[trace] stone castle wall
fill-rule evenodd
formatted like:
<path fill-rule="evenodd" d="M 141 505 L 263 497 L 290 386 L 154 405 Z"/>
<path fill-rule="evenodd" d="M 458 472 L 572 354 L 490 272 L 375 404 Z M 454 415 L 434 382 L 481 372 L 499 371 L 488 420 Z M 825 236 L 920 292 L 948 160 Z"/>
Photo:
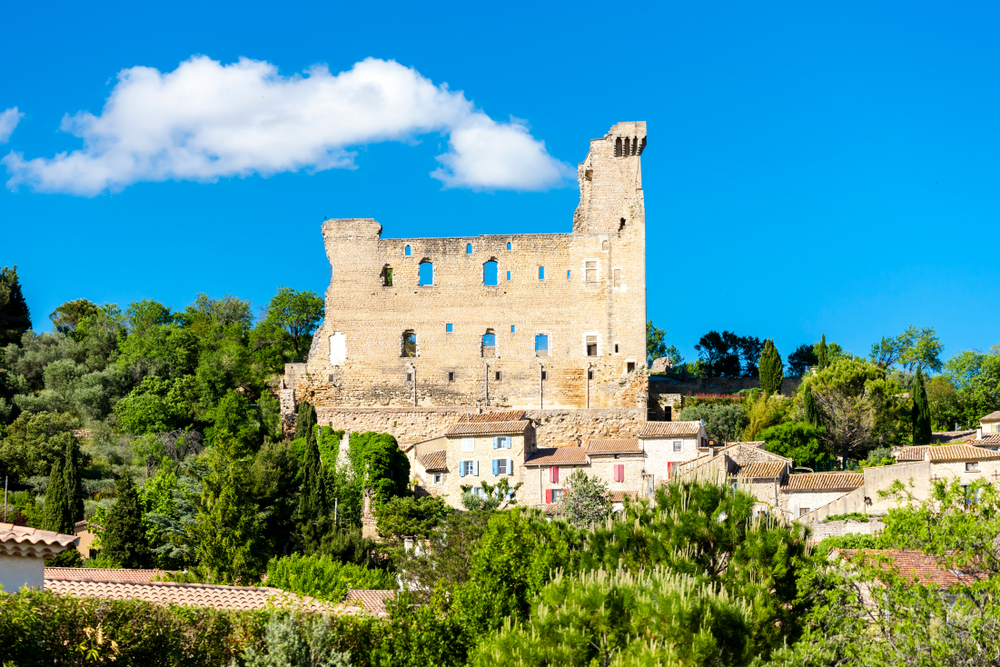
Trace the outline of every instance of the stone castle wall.
<path fill-rule="evenodd" d="M 516 408 L 562 415 L 586 408 L 644 414 L 648 392 L 645 374 L 645 223 L 640 161 L 646 135 L 644 123 L 619 123 L 603 138 L 592 140 L 586 160 L 578 166 L 581 198 L 570 233 L 437 238 L 383 239 L 381 225 L 372 219 L 329 220 L 322 227 L 332 275 L 325 297 L 326 315 L 305 365 L 292 365 L 284 380 L 297 402 L 306 400 L 316 406 L 322 423 L 341 421 L 336 427 L 381 430 L 391 421 L 401 442 L 439 435 L 455 413 L 477 408 Z M 416 335 L 415 356 L 407 356 L 402 342 L 405 331 Z M 420 265 L 433 264 L 433 284 L 420 285 Z M 485 284 L 484 266 L 496 262 L 497 285 Z M 536 336 L 548 336 L 548 353 L 536 353 Z M 374 408 L 397 410 L 398 417 L 384 417 Z M 495 345 L 483 349 L 485 334 L 495 337 Z"/>

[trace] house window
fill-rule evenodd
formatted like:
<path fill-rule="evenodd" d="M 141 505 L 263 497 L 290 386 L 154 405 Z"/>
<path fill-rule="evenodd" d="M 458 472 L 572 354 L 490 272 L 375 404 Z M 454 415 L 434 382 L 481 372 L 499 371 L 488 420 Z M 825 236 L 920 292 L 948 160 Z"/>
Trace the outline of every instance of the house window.
<path fill-rule="evenodd" d="M 393 284 L 393 269 L 389 265 L 385 265 L 383 269 L 382 274 L 382 285 L 384 286 L 391 287 Z"/>
<path fill-rule="evenodd" d="M 459 473 L 460 477 L 469 476 L 479 476 L 479 461 L 465 460 L 467 461 L 459 461 Z"/>
<path fill-rule="evenodd" d="M 433 482 L 434 484 L 438 484 L 442 483 L 443 477 L 444 476 L 440 473 L 435 473 L 433 476 Z"/>
<path fill-rule="evenodd" d="M 483 275 L 484 285 L 491 286 L 496 286 L 498 283 L 498 265 L 494 259 L 484 263 Z"/>
<path fill-rule="evenodd" d="M 586 338 L 586 356 L 590 357 L 594 357 L 598 356 L 597 335 L 587 335 Z"/>
<path fill-rule="evenodd" d="M 804 507 L 799 509 L 799 516 L 803 516 L 808 513 L 809 513 L 810 509 L 806 507 Z"/>
<path fill-rule="evenodd" d="M 462 439 L 462 452 L 474 452 L 474 438 L 466 437 Z"/>
<path fill-rule="evenodd" d="M 451 323 L 446 323 L 446 333 L 452 333 L 453 331 L 453 324 Z"/>
<path fill-rule="evenodd" d="M 548 357 L 549 355 L 548 336 L 544 334 L 538 334 L 535 338 L 535 352 L 537 357 Z M 544 378 L 544 371 L 543 373 L 543 380 Z"/>
<path fill-rule="evenodd" d="M 539 266 L 539 270 L 538 274 L 539 280 L 544 280 L 544 268 L 543 266 Z"/>
<path fill-rule="evenodd" d="M 404 251 L 406 256 L 411 256 L 411 247 L 408 245 L 407 244 Z"/>
<path fill-rule="evenodd" d="M 468 254 L 472 254 L 472 244 L 467 244 L 466 249 L 466 253 Z"/>
<path fill-rule="evenodd" d="M 501 458 L 499 459 L 493 459 L 494 475 L 508 475 L 512 474 L 511 459 Z"/>
<path fill-rule="evenodd" d="M 545 492 L 545 502 L 548 504 L 557 503 L 560 501 L 563 491 L 562 489 L 547 489 Z"/>
<path fill-rule="evenodd" d="M 553 466 L 549 468 L 549 483 L 559 483 L 559 466 Z"/>
<path fill-rule="evenodd" d="M 614 454 L 614 459 L 616 459 L 616 460 L 621 458 L 621 454 Z"/>
<path fill-rule="evenodd" d="M 447 376 L 448 378 L 448 382 L 454 382 L 455 378 L 455 373 L 453 372 L 448 372 Z"/>
<path fill-rule="evenodd" d="M 496 339 L 494 331 L 488 328 L 482 339 L 481 356 L 484 358 L 490 358 L 495 356 L 496 348 Z"/>
<path fill-rule="evenodd" d="M 506 274 L 506 280 L 509 281 L 511 280 L 511 271 L 507 271 Z"/>
<path fill-rule="evenodd" d="M 507 249 L 508 251 L 512 249 L 512 245 L 511 242 L 508 242 L 507 245 Z"/>
<path fill-rule="evenodd" d="M 419 266 L 419 280 L 418 282 L 420 286 L 433 286 L 433 264 L 428 260 L 423 260 Z"/>
<path fill-rule="evenodd" d="M 502 436 L 494 438 L 493 443 L 494 449 L 511 449 L 511 438 Z"/>
<path fill-rule="evenodd" d="M 979 462 L 965 462 L 965 472 L 979 472 Z"/>
<path fill-rule="evenodd" d="M 571 270 L 567 270 L 567 279 L 571 279 Z"/>
<path fill-rule="evenodd" d="M 682 441 L 673 441 L 673 451 L 678 452 L 682 451 Z"/>
<path fill-rule="evenodd" d="M 411 330 L 403 331 L 402 338 L 402 348 L 401 357 L 416 357 L 417 347 L 417 338 L 415 333 Z"/>
<path fill-rule="evenodd" d="M 625 482 L 625 468 L 624 464 L 614 465 L 614 482 Z"/>
<path fill-rule="evenodd" d="M 597 282 L 597 261 L 585 261 L 585 282 L 590 283 Z"/>

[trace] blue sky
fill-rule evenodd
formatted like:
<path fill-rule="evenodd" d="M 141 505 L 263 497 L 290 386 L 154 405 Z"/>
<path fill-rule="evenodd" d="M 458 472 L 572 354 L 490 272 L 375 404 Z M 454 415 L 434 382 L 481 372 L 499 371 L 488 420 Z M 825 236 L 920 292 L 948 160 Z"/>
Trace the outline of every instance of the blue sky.
<path fill-rule="evenodd" d="M 17 107 L 20 120 L 0 149 L 5 190 L 0 195 L 0 265 L 17 265 L 37 330 L 49 328 L 47 314 L 64 301 L 79 297 L 122 304 L 148 296 L 181 309 L 199 293 L 239 295 L 262 307 L 280 285 L 323 292 L 329 272 L 319 233 L 323 217 L 375 217 L 390 237 L 569 231 L 579 193 L 561 174 L 584 158 L 589 141 L 620 120 L 647 120 L 650 141 L 643 158 L 647 222 L 648 314 L 690 361 L 697 338 L 710 329 L 774 338 L 783 355 L 823 333 L 857 354 L 911 324 L 936 327 L 947 355 L 1000 342 L 1000 263 L 992 259 L 999 218 L 998 9 L 990 3 L 634 3 L 630 5 L 517 3 L 476 7 L 469 3 L 284 4 L 247 2 L 215 9 L 208 2 L 158 4 L 102 3 L 99 13 L 78 3 L 5 7 L 5 39 L 0 42 L 0 111 Z M 328 82 L 335 97 L 340 74 L 369 58 L 388 61 L 373 76 L 391 86 L 411 84 L 438 97 L 405 107 L 402 118 L 373 118 L 360 101 L 334 123 L 312 118 L 247 158 L 239 146 L 228 177 L 224 159 L 188 164 L 153 147 L 144 167 L 121 167 L 134 151 L 129 128 L 163 115 L 166 127 L 203 112 L 172 87 L 147 96 L 133 71 L 130 87 L 119 87 L 118 73 L 138 66 L 173 74 L 184 63 L 202 63 L 206 78 L 176 79 L 203 84 L 222 72 L 232 74 L 240 57 L 267 64 L 288 99 L 312 99 L 303 82 Z M 102 159 L 69 168 L 85 142 L 62 119 L 80 113 L 75 130 L 93 143 L 111 136 L 119 149 L 92 145 L 84 156 L 109 151 Z M 114 90 L 135 93 L 156 108 L 101 113 Z M 236 136 L 244 102 L 251 117 L 259 103 L 234 94 L 227 98 Z M 365 132 L 343 135 L 352 117 L 374 125 Z M 490 153 L 513 142 L 520 147 L 509 156 Z M 504 171 L 511 160 L 531 168 Z"/>

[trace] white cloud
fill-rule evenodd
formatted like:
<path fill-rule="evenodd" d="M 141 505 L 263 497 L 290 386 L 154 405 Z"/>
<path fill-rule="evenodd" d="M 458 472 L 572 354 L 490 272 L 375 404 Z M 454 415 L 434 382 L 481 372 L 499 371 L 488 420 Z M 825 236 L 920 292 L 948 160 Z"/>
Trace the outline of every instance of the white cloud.
<path fill-rule="evenodd" d="M 0 144 L 6 143 L 21 119 L 25 114 L 19 113 L 17 107 L 13 107 L 0 113 Z"/>
<path fill-rule="evenodd" d="M 301 76 L 283 77 L 270 63 L 243 59 L 227 66 L 203 56 L 192 57 L 167 74 L 146 66 L 122 70 L 100 116 L 85 112 L 63 118 L 61 128 L 83 140 L 84 148 L 52 157 L 27 160 L 13 151 L 1 160 L 10 175 L 8 187 L 26 184 L 39 191 L 94 195 L 106 190 L 116 191 L 139 181 L 187 180 L 214 181 L 220 177 L 354 167 L 354 147 L 384 141 L 406 141 L 425 132 L 449 133 L 449 152 L 437 158 L 443 165 L 431 174 L 447 186 L 486 189 L 538 190 L 561 185 L 575 170 L 552 157 L 519 120 L 498 123 L 476 108 L 461 92 L 435 85 L 414 70 L 394 62 L 369 58 L 334 76 L 325 66 L 314 67 Z"/>

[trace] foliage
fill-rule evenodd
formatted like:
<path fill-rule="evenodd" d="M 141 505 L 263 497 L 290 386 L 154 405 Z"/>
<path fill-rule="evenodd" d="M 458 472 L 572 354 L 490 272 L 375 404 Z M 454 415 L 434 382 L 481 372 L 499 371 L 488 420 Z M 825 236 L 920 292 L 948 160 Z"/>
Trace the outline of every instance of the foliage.
<path fill-rule="evenodd" d="M 806 384 L 802 392 L 802 411 L 804 421 L 814 426 L 818 426 L 820 419 L 820 415 L 819 408 L 817 404 L 810 385 Z"/>
<path fill-rule="evenodd" d="M 306 401 L 301 401 L 297 407 L 296 420 L 294 435 L 294 439 L 307 439 L 315 437 L 315 429 L 317 425 L 317 420 L 315 408 L 311 404 Z"/>
<path fill-rule="evenodd" d="M 743 402 L 743 406 L 747 417 L 747 423 L 742 435 L 743 441 L 754 441 L 758 439 L 761 431 L 765 429 L 780 423 L 786 418 L 792 407 L 792 402 L 779 394 L 777 395 L 754 391 L 746 396 Z"/>
<path fill-rule="evenodd" d="M 100 308 L 95 304 L 83 298 L 66 302 L 59 306 L 49 315 L 54 331 L 67 335 L 74 338 L 79 324 L 84 318 L 92 318 L 100 312 Z"/>
<path fill-rule="evenodd" d="M 299 594 L 335 602 L 343 601 L 349 589 L 397 589 L 395 575 L 389 572 L 351 563 L 343 563 L 328 556 L 293 554 L 287 557 L 273 558 L 267 563 L 267 585 Z"/>
<path fill-rule="evenodd" d="M 1000 408 L 1000 345 L 995 345 L 988 353 L 966 350 L 952 357 L 945 366 L 944 372 L 955 391 L 950 410 L 944 413 L 949 422 L 953 420 L 966 427 L 973 427 L 978 425 L 979 418 Z M 932 399 L 932 412 L 936 409 L 941 413 L 941 406 L 936 407 Z"/>
<path fill-rule="evenodd" d="M 651 364 L 652 361 L 658 358 L 666 356 L 667 352 L 667 346 L 665 340 L 665 331 L 657 327 L 653 324 L 652 320 L 648 320 L 646 327 L 647 364 Z"/>
<path fill-rule="evenodd" d="M 717 394 L 699 393 L 692 396 L 682 396 L 684 408 L 706 405 L 737 405 L 742 404 L 744 397 L 739 394 Z"/>
<path fill-rule="evenodd" d="M 822 333 L 821 340 L 817 345 L 816 353 L 817 362 L 817 366 L 820 371 L 828 367 L 831 363 L 829 351 L 825 338 L 825 333 Z"/>
<path fill-rule="evenodd" d="M 50 480 L 47 488 L 43 513 L 43 523 L 42 528 L 63 534 L 73 534 L 73 526 L 72 511 L 66 485 L 63 461 L 57 459 L 53 464 L 50 475 Z"/>
<path fill-rule="evenodd" d="M 943 351 L 943 346 L 933 327 L 918 328 L 911 324 L 903 333 L 895 337 L 884 337 L 872 347 L 869 359 L 886 370 L 898 363 L 909 372 L 926 370 L 940 372 L 943 366 L 940 356 Z"/>
<path fill-rule="evenodd" d="M 291 341 L 296 357 L 302 358 L 309 349 L 313 332 L 323 317 L 324 300 L 311 291 L 299 291 L 283 286 L 278 288 L 278 293 L 270 300 L 264 321 L 281 329 Z"/>
<path fill-rule="evenodd" d="M 117 481 L 117 500 L 108 513 L 105 525 L 100 537 L 101 556 L 125 568 L 146 568 L 151 564 L 151 556 L 146 539 L 146 527 L 143 521 L 143 509 L 139 493 L 130 472 L 126 471 Z"/>
<path fill-rule="evenodd" d="M 792 377 L 796 377 L 803 376 L 806 372 L 807 368 L 818 365 L 818 358 L 814 348 L 814 344 L 802 344 L 787 357 L 788 375 Z"/>
<path fill-rule="evenodd" d="M 447 596 L 469 579 L 472 559 L 492 514 L 487 512 L 451 512 L 432 530 L 420 549 L 407 552 L 399 566 L 417 601 L 428 602 L 431 594 L 437 590 Z"/>
<path fill-rule="evenodd" d="M 773 339 L 767 339 L 764 343 L 764 347 L 760 354 L 759 361 L 759 373 L 761 389 L 768 394 L 780 393 L 782 382 L 784 378 L 783 367 L 780 355 L 774 344 Z"/>
<path fill-rule="evenodd" d="M 918 368 L 913 392 L 912 423 L 912 445 L 918 445 L 931 444 L 931 415 L 922 371 Z"/>
<path fill-rule="evenodd" d="M 896 461 L 891 447 L 881 446 L 873 449 L 869 451 L 866 459 L 860 462 L 861 468 L 884 466 L 885 465 L 894 465 Z"/>
<path fill-rule="evenodd" d="M 596 524 L 603 523 L 611 511 L 611 504 L 608 494 L 607 485 L 596 476 L 590 477 L 582 469 L 576 469 L 570 476 L 567 482 L 567 487 L 562 498 L 562 517 L 572 524 L 582 528 L 587 528 Z"/>
<path fill-rule="evenodd" d="M 443 518 L 452 511 L 442 498 L 433 496 L 418 498 L 410 496 L 392 498 L 375 509 L 378 531 L 380 536 L 397 542 L 406 537 L 428 538 L 433 530 L 439 525 Z"/>
<path fill-rule="evenodd" d="M 252 646 L 248 646 L 243 652 L 242 658 L 246 667 L 349 667 L 351 654 L 338 652 L 331 648 L 332 631 L 329 618 L 325 616 L 302 616 L 297 618 L 291 614 L 281 614 L 276 612 L 264 628 L 264 643 L 267 647 L 266 653 Z M 232 667 L 236 667 L 235 659 Z"/>
<path fill-rule="evenodd" d="M 31 328 L 31 322 L 29 309 L 23 295 L 21 286 L 17 274 L 17 265 L 12 268 L 4 266 L 0 271 L 0 348 L 13 344 L 17 344 L 21 341 L 23 334 Z"/>
<path fill-rule="evenodd" d="M 758 437 L 765 441 L 765 447 L 767 451 L 792 459 L 796 466 L 806 466 L 814 469 L 824 465 L 833 463 L 836 459 L 822 441 L 824 429 L 805 422 L 786 422 L 763 430 Z"/>
<path fill-rule="evenodd" d="M 702 336 L 699 341 L 694 347 L 699 353 L 699 357 L 704 363 L 708 377 L 739 377 L 741 373 L 741 367 L 739 357 L 739 348 L 740 338 L 732 332 L 724 331 L 721 334 L 713 330 Z"/>
<path fill-rule="evenodd" d="M 370 432 L 351 433 L 349 459 L 357 480 L 361 487 L 373 489 L 377 503 L 384 503 L 394 496 L 405 495 L 410 475 L 409 461 L 404 453 L 400 450 L 394 437 L 390 434 Z"/>
<path fill-rule="evenodd" d="M 495 485 L 483 480 L 478 488 L 470 485 L 461 485 L 462 494 L 461 501 L 464 508 L 468 511 L 476 511 L 489 512 L 500 509 L 507 509 L 517 504 L 516 493 L 524 483 L 519 483 L 511 487 L 509 479 L 503 477 Z"/>
<path fill-rule="evenodd" d="M 702 665 L 746 665 L 752 654 L 749 639 L 750 614 L 746 606 L 713 586 L 698 582 L 694 578 L 661 568 L 638 572 L 598 570 L 573 576 L 559 574 L 541 591 L 529 621 L 508 623 L 499 634 L 479 646 L 471 660 L 472 665 L 515 664 L 529 666 L 574 666 L 636 664 Z"/>
<path fill-rule="evenodd" d="M 865 514 L 858 512 L 852 512 L 838 515 L 829 515 L 822 521 L 826 522 L 835 521 L 851 520 L 865 523 L 869 522 L 869 517 Z"/>
<path fill-rule="evenodd" d="M 192 415 L 190 409 L 194 391 L 193 378 L 188 376 L 172 380 L 150 376 L 143 379 L 141 384 L 115 405 L 114 412 L 117 424 L 121 430 L 136 435 L 142 435 L 175 430 L 190 424 Z"/>
<path fill-rule="evenodd" d="M 64 457 L 67 446 L 73 439 L 72 430 L 78 426 L 78 422 L 72 415 L 56 413 L 41 412 L 35 414 L 23 413 L 7 428 L 5 436 L 0 444 L 0 474 L 8 475 L 15 479 L 25 480 L 32 475 L 47 475 L 52 465 L 56 460 Z"/>
<path fill-rule="evenodd" d="M 705 405 L 682 409 L 677 418 L 682 421 L 689 421 L 704 420 L 707 434 L 718 442 L 725 442 L 736 441 L 742 434 L 748 423 L 746 412 L 742 405 Z"/>
<path fill-rule="evenodd" d="M 325 469 L 330 470 L 335 469 L 339 454 L 340 443 L 345 433 L 345 430 L 334 430 L 329 426 L 323 426 L 320 430 L 317 443 L 321 460 Z"/>

